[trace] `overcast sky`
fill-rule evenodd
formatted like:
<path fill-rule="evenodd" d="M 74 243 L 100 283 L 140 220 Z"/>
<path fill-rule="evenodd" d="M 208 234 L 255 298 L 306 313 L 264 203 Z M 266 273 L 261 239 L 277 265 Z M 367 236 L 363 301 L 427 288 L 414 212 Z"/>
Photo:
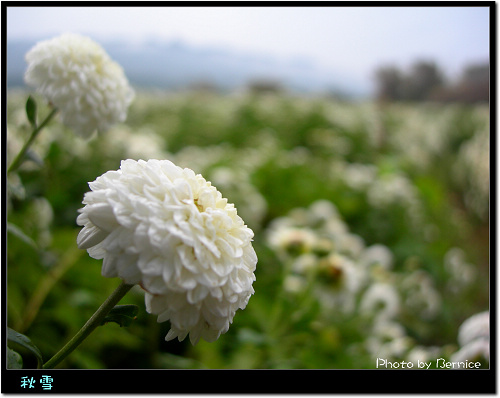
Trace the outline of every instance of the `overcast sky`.
<path fill-rule="evenodd" d="M 69 31 L 89 35 L 96 40 L 113 39 L 126 39 L 136 42 L 146 39 L 180 40 L 188 44 L 203 46 L 207 45 L 286 57 L 307 59 L 321 67 L 329 67 L 348 72 L 365 81 L 372 79 L 374 69 L 381 65 L 393 65 L 405 68 L 418 59 L 434 60 L 450 75 L 457 74 L 466 64 L 489 60 L 489 9 L 485 7 L 293 7 L 289 6 L 283 7 L 56 7 L 7 7 L 7 39 L 17 38 L 44 39 Z"/>

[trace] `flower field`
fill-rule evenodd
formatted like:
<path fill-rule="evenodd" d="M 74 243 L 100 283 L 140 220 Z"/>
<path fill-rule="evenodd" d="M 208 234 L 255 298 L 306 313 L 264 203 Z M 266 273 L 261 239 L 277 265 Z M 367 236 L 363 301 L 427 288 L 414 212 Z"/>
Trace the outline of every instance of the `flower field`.
<path fill-rule="evenodd" d="M 11 328 L 28 336 L 48 360 L 78 331 L 121 280 L 101 276 L 102 260 L 93 259 L 76 245 L 81 227 L 75 222 L 89 183 L 109 170 L 117 170 L 124 159 L 166 159 L 199 173 L 225 196 L 254 234 L 253 246 L 258 258 L 252 294 L 245 309 L 236 311 L 231 327 L 214 342 L 165 341 L 170 322 L 157 323 L 157 317 L 145 311 L 144 291 L 137 285 L 120 302 L 139 306 L 137 318 L 126 328 L 111 322 L 101 327 L 58 366 L 67 369 L 374 369 L 379 357 L 393 363 L 428 361 L 479 361 L 484 369 L 489 367 L 487 350 L 470 348 L 476 341 L 459 327 L 469 318 L 489 310 L 489 110 L 487 105 L 351 103 L 324 97 L 307 97 L 275 92 L 242 92 L 226 95 L 203 90 L 172 93 L 138 91 L 124 122 L 86 141 L 55 120 L 41 132 L 22 166 L 8 177 L 7 324 Z M 11 162 L 30 135 L 30 124 L 24 111 L 28 92 L 10 90 L 7 96 L 7 163 Z M 41 97 L 35 96 L 41 116 L 51 112 Z"/>

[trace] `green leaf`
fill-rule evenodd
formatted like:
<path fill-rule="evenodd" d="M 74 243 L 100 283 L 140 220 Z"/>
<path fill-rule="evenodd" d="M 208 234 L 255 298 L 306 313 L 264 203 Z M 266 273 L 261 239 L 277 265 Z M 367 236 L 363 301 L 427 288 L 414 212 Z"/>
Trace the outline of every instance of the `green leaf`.
<path fill-rule="evenodd" d="M 23 363 L 21 355 L 15 351 L 7 347 L 7 369 L 22 369 L 23 367 Z"/>
<path fill-rule="evenodd" d="M 120 325 L 120 327 L 126 327 L 130 325 L 137 317 L 139 311 L 139 307 L 136 305 L 117 305 L 111 310 L 101 323 L 101 326 L 109 322 L 114 322 Z"/>
<path fill-rule="evenodd" d="M 10 328 L 6 328 L 8 329 L 8 346 L 14 350 L 19 351 L 28 351 L 28 353 L 35 356 L 37 360 L 37 368 L 39 369 L 42 367 L 43 363 L 42 355 L 40 351 L 31 341 L 28 337 Z"/>
<path fill-rule="evenodd" d="M 30 96 L 29 96 L 26 103 L 26 114 L 28 119 L 30 123 L 33 127 L 36 127 L 36 119 L 37 105 L 35 100 Z"/>
<path fill-rule="evenodd" d="M 38 250 L 37 244 L 36 244 L 34 240 L 25 234 L 20 228 L 15 225 L 11 223 L 7 223 L 7 232 L 12 234 L 36 250 Z"/>

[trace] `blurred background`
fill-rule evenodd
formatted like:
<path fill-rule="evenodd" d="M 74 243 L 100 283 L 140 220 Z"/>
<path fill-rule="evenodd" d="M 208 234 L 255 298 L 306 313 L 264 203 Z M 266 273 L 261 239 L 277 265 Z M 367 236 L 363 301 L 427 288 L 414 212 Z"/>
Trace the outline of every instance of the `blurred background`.
<path fill-rule="evenodd" d="M 121 302 L 140 305 L 139 318 L 127 329 L 111 323 L 99 329 L 59 366 L 63 368 L 91 368 L 374 369 L 377 356 L 390 360 L 477 359 L 488 368 L 488 349 L 470 350 L 475 337 L 459 338 L 460 325 L 470 317 L 489 310 L 489 141 L 490 7 L 11 7 L 6 8 L 7 162 L 11 161 L 31 132 L 23 109 L 29 93 L 38 100 L 40 116 L 48 113 L 48 106 L 24 85 L 25 53 L 37 42 L 68 32 L 84 34 L 98 42 L 123 69 L 137 93 L 125 123 L 85 142 L 55 120 L 40 134 L 26 163 L 8 179 L 8 233 L 7 306 L 8 326 L 30 337 L 48 359 L 74 335 L 119 282 L 100 276 L 101 263 L 76 248 L 76 217 L 89 182 L 107 171 L 119 169 L 121 159 L 165 158 L 204 175 L 236 206 L 240 215 L 254 231 L 258 258 L 255 292 L 246 309 L 237 312 L 231 329 L 215 343 L 164 342 L 169 327 L 145 312 L 141 288 L 134 289 Z"/>
<path fill-rule="evenodd" d="M 431 95 L 450 99 L 455 97 L 488 100 L 484 93 L 464 93 L 473 82 L 483 87 L 488 76 L 489 54 L 489 7 L 420 7 L 411 7 L 114 7 L 7 7 L 7 83 L 9 87 L 23 86 L 24 54 L 35 42 L 67 32 L 86 34 L 98 41 L 125 70 L 132 84 L 140 88 L 179 89 L 200 85 L 224 91 L 231 91 L 260 80 L 297 92 L 311 92 L 358 98 L 374 97 L 377 93 L 399 99 L 424 99 Z"/>

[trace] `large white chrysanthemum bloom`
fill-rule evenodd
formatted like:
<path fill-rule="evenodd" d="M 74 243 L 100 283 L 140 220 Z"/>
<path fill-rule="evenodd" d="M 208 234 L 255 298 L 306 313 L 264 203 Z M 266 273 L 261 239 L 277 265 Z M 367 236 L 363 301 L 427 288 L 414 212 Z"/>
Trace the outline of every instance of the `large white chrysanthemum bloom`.
<path fill-rule="evenodd" d="M 238 215 L 235 207 L 222 197 L 221 193 L 200 175 L 187 168 L 183 169 L 167 160 L 123 160 L 119 170 L 107 172 L 89 184 L 91 191 L 86 193 L 83 201 L 85 205 L 77 219 L 77 223 L 85 227 L 80 231 L 77 241 L 79 247 L 88 250 L 90 257 L 103 260 L 102 274 L 107 277 L 120 277 L 126 284 L 140 284 L 146 292 L 146 310 L 158 316 L 158 323 L 170 320 L 171 328 L 166 337 L 166 341 L 178 337 L 181 342 L 189 332 L 191 343 L 196 344 L 200 337 L 212 342 L 228 330 L 236 311 L 244 308 L 254 291 L 252 286 L 257 259 L 252 243 L 253 233 Z"/>
<path fill-rule="evenodd" d="M 82 137 L 87 138 L 95 131 L 104 131 L 117 122 L 123 122 L 126 118 L 127 110 L 134 96 L 134 91 L 130 86 L 121 66 L 112 60 L 101 46 L 89 38 L 74 34 L 67 33 L 52 39 L 37 43 L 25 56 L 28 66 L 25 76 L 25 81 L 28 85 L 36 87 L 37 91 L 59 110 L 64 124 L 72 129 Z"/>

